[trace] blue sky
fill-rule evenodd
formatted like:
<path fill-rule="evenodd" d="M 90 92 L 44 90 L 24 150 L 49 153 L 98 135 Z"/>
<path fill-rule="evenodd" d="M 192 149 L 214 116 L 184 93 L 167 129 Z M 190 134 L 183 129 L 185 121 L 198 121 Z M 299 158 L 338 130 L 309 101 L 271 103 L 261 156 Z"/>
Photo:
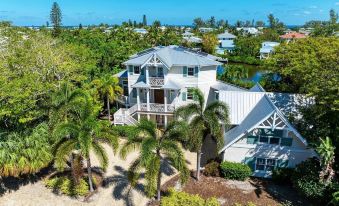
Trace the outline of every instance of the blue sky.
<path fill-rule="evenodd" d="M 328 20 L 328 11 L 332 8 L 338 12 L 339 8 L 339 0 L 57 0 L 63 12 L 63 25 L 77 25 L 81 23 L 84 25 L 93 24 L 97 24 L 102 22 L 112 24 L 120 23 L 129 19 L 140 21 L 142 20 L 142 15 L 146 14 L 149 22 L 159 19 L 164 24 L 190 25 L 195 17 L 209 18 L 210 16 L 214 16 L 218 19 L 226 19 L 233 23 L 237 20 L 267 20 L 266 16 L 271 12 L 282 21 L 289 25 L 297 25 L 302 24 L 306 21 L 315 19 L 318 20 Z M 41 25 L 46 23 L 49 19 L 49 13 L 53 0 L 0 0 L 0 20 L 10 20 L 16 25 Z"/>

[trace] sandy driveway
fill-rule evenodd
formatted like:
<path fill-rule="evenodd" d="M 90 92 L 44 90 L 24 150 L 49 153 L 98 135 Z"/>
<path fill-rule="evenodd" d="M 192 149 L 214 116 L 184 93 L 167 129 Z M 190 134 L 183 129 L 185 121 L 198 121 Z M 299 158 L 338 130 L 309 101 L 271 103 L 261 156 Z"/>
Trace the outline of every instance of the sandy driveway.
<path fill-rule="evenodd" d="M 122 179 L 118 183 L 118 185 L 113 185 L 106 188 L 100 188 L 98 194 L 94 195 L 92 202 L 87 203 L 64 196 L 58 196 L 44 186 L 42 181 L 39 181 L 33 184 L 22 186 L 17 190 L 6 194 L 0 197 L 0 206 L 66 206 L 70 205 L 105 206 L 113 205 L 116 206 L 121 206 L 126 205 L 126 199 L 121 189 L 125 186 L 124 182 L 125 178 L 124 173 L 132 161 L 138 156 L 138 152 L 131 153 L 126 160 L 122 160 L 113 154 L 113 153 L 106 144 L 105 147 L 109 155 L 109 166 L 105 176 L 115 179 Z M 132 191 L 132 200 L 136 206 L 140 206 L 144 205 L 148 202 L 148 198 L 141 193 L 136 191 Z M 195 169 L 196 157 L 194 153 L 184 152 L 190 169 Z M 163 183 L 175 174 L 170 175 L 163 175 L 162 180 Z M 93 166 L 99 165 L 97 161 L 92 154 Z"/>

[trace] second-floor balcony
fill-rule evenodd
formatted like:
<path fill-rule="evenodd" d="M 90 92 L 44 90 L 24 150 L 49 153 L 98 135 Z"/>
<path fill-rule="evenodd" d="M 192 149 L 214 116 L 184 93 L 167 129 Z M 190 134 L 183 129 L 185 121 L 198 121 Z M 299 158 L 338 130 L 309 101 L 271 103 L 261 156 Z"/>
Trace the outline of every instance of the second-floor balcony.
<path fill-rule="evenodd" d="M 141 105 L 140 103 L 140 110 L 138 111 L 151 112 L 161 113 L 168 112 L 174 112 L 174 105 L 170 104 L 164 105 L 166 104 L 151 103 L 149 104 L 149 108 L 147 108 L 147 104 L 146 103 L 142 103 Z"/>
<path fill-rule="evenodd" d="M 164 77 L 149 77 L 149 85 L 155 87 L 160 87 L 164 85 Z"/>

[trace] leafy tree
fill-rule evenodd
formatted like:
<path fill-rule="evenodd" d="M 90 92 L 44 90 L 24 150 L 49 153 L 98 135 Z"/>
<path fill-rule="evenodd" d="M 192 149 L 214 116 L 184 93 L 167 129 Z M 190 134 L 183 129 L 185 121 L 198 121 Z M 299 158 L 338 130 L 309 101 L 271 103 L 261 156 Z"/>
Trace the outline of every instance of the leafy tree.
<path fill-rule="evenodd" d="M 234 42 L 236 47 L 235 48 L 234 55 L 251 57 L 255 57 L 259 56 L 259 51 L 261 47 L 261 43 L 262 41 L 260 37 L 255 36 L 245 37 L 241 36 L 234 40 Z"/>
<path fill-rule="evenodd" d="M 278 18 L 275 18 L 273 14 L 269 14 L 268 17 L 269 26 L 270 28 L 275 30 L 279 32 L 279 33 L 283 32 L 284 26 L 285 25 L 281 22 L 280 22 Z"/>
<path fill-rule="evenodd" d="M 140 172 L 141 169 L 145 169 L 146 190 L 149 196 L 153 196 L 156 191 L 157 193 L 157 200 L 160 201 L 161 196 L 160 192 L 162 171 L 163 173 L 164 164 L 168 162 L 172 166 L 179 171 L 180 175 L 181 181 L 185 182 L 189 176 L 189 171 L 186 164 L 183 152 L 180 146 L 176 141 L 186 135 L 185 127 L 184 123 L 173 122 L 163 131 L 158 130 L 154 122 L 142 119 L 137 126 L 138 134 L 129 138 L 128 141 L 123 145 L 120 151 L 121 157 L 125 158 L 128 153 L 140 147 L 140 155 L 131 165 L 129 171 Z M 166 158 L 170 161 L 165 161 Z"/>
<path fill-rule="evenodd" d="M 200 18 L 195 18 L 193 21 L 194 28 L 196 28 L 196 29 L 204 26 L 205 24 L 204 20 L 203 19 L 199 17 Z"/>
<path fill-rule="evenodd" d="M 325 184 L 329 184 L 333 178 L 335 174 L 335 172 L 333 169 L 334 160 L 335 156 L 335 148 L 332 144 L 332 142 L 330 138 L 326 137 L 326 139 L 321 139 L 321 144 L 317 147 L 317 151 L 319 154 L 321 158 L 321 162 L 322 170 L 320 173 L 320 178 Z"/>
<path fill-rule="evenodd" d="M 107 75 L 103 75 L 100 79 L 96 79 L 92 82 L 100 96 L 102 100 L 106 99 L 106 103 L 107 109 L 108 119 L 110 123 L 111 121 L 110 108 L 110 103 L 112 103 L 115 99 L 116 101 L 117 96 L 122 94 L 123 90 L 122 89 L 119 85 L 119 81 L 117 77 L 114 77 L 110 74 L 105 74 Z"/>
<path fill-rule="evenodd" d="M 61 10 L 57 2 L 54 2 L 52 5 L 51 11 L 50 14 L 50 20 L 53 26 L 53 34 L 54 36 L 58 36 L 59 35 L 61 31 L 62 19 L 62 15 Z"/>
<path fill-rule="evenodd" d="M 74 153 L 86 159 L 87 165 L 88 180 L 91 192 L 94 192 L 92 178 L 91 164 L 90 151 L 93 151 L 98 158 L 100 162 L 101 167 L 106 170 L 108 163 L 107 153 L 101 143 L 108 143 L 115 152 L 118 147 L 118 138 L 112 131 L 107 123 L 97 120 L 97 109 L 93 106 L 91 102 L 87 102 L 82 108 L 79 108 L 78 115 L 78 119 L 59 124 L 52 133 L 58 138 L 61 139 L 55 146 L 55 164 L 59 170 L 64 170 L 67 161 Z"/>
<path fill-rule="evenodd" d="M 218 40 L 215 34 L 210 33 L 208 34 L 203 35 L 202 42 L 202 47 L 203 51 L 211 54 L 214 54 L 215 52 L 216 47 L 218 43 Z"/>
<path fill-rule="evenodd" d="M 152 25 L 154 27 L 161 27 L 161 22 L 159 20 L 155 20 Z"/>
<path fill-rule="evenodd" d="M 259 20 L 260 21 L 256 21 L 255 26 L 258 27 L 264 27 L 265 25 L 265 23 L 263 21 Z"/>
<path fill-rule="evenodd" d="M 214 16 L 211 16 L 209 20 L 208 21 L 208 25 L 213 28 L 217 27 L 216 26 L 216 21 Z"/>
<path fill-rule="evenodd" d="M 219 149 L 223 144 L 223 134 L 222 128 L 220 122 L 226 125 L 230 124 L 229 123 L 229 113 L 228 106 L 222 102 L 216 101 L 210 104 L 205 107 L 205 99 L 203 93 L 198 89 L 194 89 L 192 90 L 194 97 L 197 101 L 189 104 L 185 106 L 180 107 L 175 111 L 175 115 L 177 119 L 181 119 L 190 123 L 190 134 L 188 140 L 185 141 L 185 145 L 191 150 L 197 153 L 197 174 L 196 176 L 199 181 L 200 173 L 200 164 L 201 150 L 204 140 L 207 136 L 211 136 L 217 143 Z"/>
<path fill-rule="evenodd" d="M 51 107 L 50 94 L 58 90 L 62 83 L 68 81 L 79 83 L 85 79 L 86 68 L 90 65 L 88 60 L 84 56 L 80 56 L 80 51 L 79 54 L 76 46 L 61 43 L 44 34 L 39 33 L 30 33 L 28 39 L 23 40 L 21 34 L 14 32 L 9 38 L 9 42 L 6 49 L 0 56 L 0 85 L 2 85 L 0 89 L 0 126 L 9 129 L 13 128 L 24 127 L 46 119 L 48 114 L 48 109 Z M 89 50 L 85 48 L 81 48 L 81 54 Z"/>

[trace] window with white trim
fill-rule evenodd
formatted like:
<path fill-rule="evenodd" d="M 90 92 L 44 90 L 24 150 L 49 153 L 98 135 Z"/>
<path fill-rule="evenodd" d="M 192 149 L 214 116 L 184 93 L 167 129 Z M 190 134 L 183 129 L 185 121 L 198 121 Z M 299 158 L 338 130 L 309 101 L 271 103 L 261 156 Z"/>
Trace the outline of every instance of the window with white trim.
<path fill-rule="evenodd" d="M 261 171 L 271 171 L 275 168 L 277 164 L 277 160 L 276 159 L 264 158 L 256 158 L 256 160 L 255 169 Z"/>
<path fill-rule="evenodd" d="M 188 67 L 188 71 L 187 75 L 190 76 L 194 76 L 194 67 Z"/>
<path fill-rule="evenodd" d="M 187 90 L 187 99 L 189 100 L 193 100 L 193 90 L 189 88 Z"/>

